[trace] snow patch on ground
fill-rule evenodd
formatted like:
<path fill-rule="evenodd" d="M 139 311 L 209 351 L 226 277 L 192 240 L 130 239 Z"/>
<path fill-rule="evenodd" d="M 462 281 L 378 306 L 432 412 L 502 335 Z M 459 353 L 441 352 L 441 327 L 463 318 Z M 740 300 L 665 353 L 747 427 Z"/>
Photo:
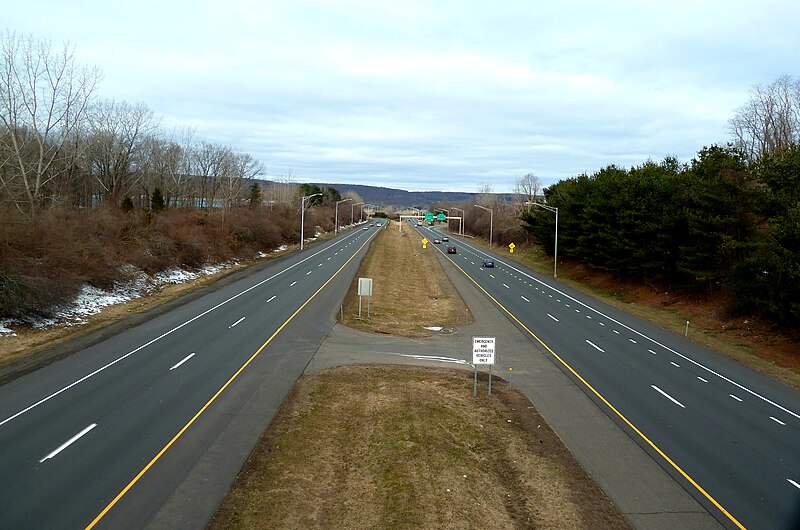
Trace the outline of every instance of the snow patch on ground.
<path fill-rule="evenodd" d="M 433 331 L 442 331 L 444 327 L 440 326 L 427 326 L 429 327 L 425 327 L 425 329 Z"/>
<path fill-rule="evenodd" d="M 206 266 L 196 271 L 174 268 L 160 272 L 152 276 L 140 271 L 132 275 L 133 279 L 127 282 L 116 284 L 112 290 L 103 290 L 86 284 L 79 294 L 71 303 L 55 310 L 53 318 L 32 317 L 24 319 L 9 319 L 0 321 L 0 337 L 16 336 L 15 332 L 7 326 L 14 325 L 28 325 L 36 329 L 40 329 L 56 326 L 71 326 L 85 323 L 89 317 L 100 312 L 103 308 L 135 299 L 157 290 L 162 285 L 184 283 L 202 276 L 209 275 L 231 267 L 239 263 L 235 261 Z"/>

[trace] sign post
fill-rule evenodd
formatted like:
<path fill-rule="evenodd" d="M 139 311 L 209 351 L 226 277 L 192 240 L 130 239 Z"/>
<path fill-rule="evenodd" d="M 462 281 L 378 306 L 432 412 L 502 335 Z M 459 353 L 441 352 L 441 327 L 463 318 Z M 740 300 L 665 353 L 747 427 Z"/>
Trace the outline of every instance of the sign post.
<path fill-rule="evenodd" d="M 488 364 L 490 368 L 489 373 L 489 387 L 488 394 L 491 395 L 491 369 L 493 364 L 495 364 L 496 342 L 496 337 L 473 337 L 473 355 L 474 377 L 474 399 L 477 399 L 477 366 L 480 364 Z"/>
<path fill-rule="evenodd" d="M 513 253 L 516 245 L 513 242 L 508 245 L 510 250 L 510 253 Z"/>
<path fill-rule="evenodd" d="M 370 298 L 372 294 L 372 288 L 373 282 L 372 278 L 364 278 L 360 277 L 358 284 L 359 306 L 359 310 L 358 315 L 361 319 L 362 311 L 362 296 L 367 296 L 368 300 L 368 309 L 367 307 L 368 320 L 370 316 Z"/>
<path fill-rule="evenodd" d="M 427 238 L 423 237 L 423 239 L 421 240 L 423 247 L 423 249 L 426 249 L 427 247 L 428 242 L 429 242 Z"/>

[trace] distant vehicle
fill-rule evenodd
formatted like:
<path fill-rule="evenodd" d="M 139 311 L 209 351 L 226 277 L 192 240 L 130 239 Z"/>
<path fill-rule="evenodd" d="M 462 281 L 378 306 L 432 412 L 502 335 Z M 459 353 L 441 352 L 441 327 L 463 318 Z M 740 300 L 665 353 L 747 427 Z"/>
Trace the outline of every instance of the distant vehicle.
<path fill-rule="evenodd" d="M 435 243 L 433 244 L 440 244 L 441 242 L 441 240 L 437 238 L 435 238 L 433 242 Z"/>
<path fill-rule="evenodd" d="M 364 230 L 369 230 L 369 227 L 367 226 L 365 226 L 361 229 Z"/>
<path fill-rule="evenodd" d="M 442 239 L 443 242 L 449 242 L 449 237 L 447 236 L 443 236 Z"/>
<path fill-rule="evenodd" d="M 494 261 L 491 259 L 484 259 L 482 265 L 483 267 L 490 268 L 494 268 L 495 266 Z"/>
<path fill-rule="evenodd" d="M 457 248 L 454 246 L 448 246 L 447 249 L 447 253 L 450 254 L 456 254 L 457 252 Z"/>
<path fill-rule="evenodd" d="M 377 223 L 376 225 L 377 227 L 381 227 L 382 225 L 381 223 Z"/>

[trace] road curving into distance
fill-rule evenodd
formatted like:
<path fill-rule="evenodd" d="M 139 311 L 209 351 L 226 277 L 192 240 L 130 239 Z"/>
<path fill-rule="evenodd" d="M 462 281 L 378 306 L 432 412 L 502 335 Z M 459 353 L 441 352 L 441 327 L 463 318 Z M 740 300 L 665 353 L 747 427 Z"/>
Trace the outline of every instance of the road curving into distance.
<path fill-rule="evenodd" d="M 458 254 L 446 254 L 444 248 L 434 245 L 444 258 L 464 274 L 534 341 L 548 349 L 552 359 L 567 375 L 716 518 L 729 528 L 796 528 L 800 520 L 800 392 L 757 373 L 733 361 L 537 273 L 452 235 L 448 244 L 457 246 Z M 430 236 L 439 230 L 415 226 L 421 235 Z M 495 268 L 482 268 L 483 257 L 494 258 Z"/>
<path fill-rule="evenodd" d="M 0 526 L 7 528 L 137 528 L 186 524 L 204 527 L 258 438 L 322 340 L 333 325 L 334 308 L 343 297 L 377 228 L 368 225 L 366 230 L 356 229 L 284 258 L 244 278 L 0 387 Z M 194 505 L 180 505 L 185 514 L 170 513 L 170 500 L 180 493 Z M 204 479 L 190 485 L 186 478 L 199 473 Z M 191 490 L 199 482 L 209 483 L 198 490 Z"/>

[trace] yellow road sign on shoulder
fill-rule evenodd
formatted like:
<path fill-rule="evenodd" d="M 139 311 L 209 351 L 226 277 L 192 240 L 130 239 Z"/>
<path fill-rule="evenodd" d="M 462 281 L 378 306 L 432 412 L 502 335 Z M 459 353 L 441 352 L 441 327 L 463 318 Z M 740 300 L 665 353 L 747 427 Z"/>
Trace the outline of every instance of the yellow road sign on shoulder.
<path fill-rule="evenodd" d="M 429 241 L 428 240 L 428 239 L 423 237 L 422 241 L 421 241 L 423 245 L 423 246 L 427 245 Z"/>
<path fill-rule="evenodd" d="M 510 250 L 510 253 L 513 253 L 516 245 L 513 242 L 508 245 Z"/>

